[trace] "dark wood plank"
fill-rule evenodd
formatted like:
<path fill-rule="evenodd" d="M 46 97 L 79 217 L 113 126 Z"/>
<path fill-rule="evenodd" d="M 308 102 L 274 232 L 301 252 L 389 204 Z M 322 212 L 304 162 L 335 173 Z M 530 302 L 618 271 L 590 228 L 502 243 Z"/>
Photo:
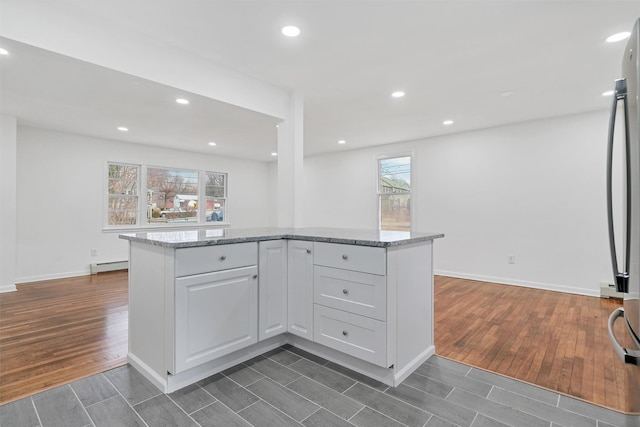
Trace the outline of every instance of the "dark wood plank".
<path fill-rule="evenodd" d="M 126 363 L 128 320 L 128 280 L 126 270 L 96 275 L 29 283 L 17 285 L 18 292 L 4 293 L 0 298 L 0 398 L 0 404 L 5 403 L 122 365 Z"/>
<path fill-rule="evenodd" d="M 446 277 L 435 276 L 435 337 L 437 354 L 461 362 L 505 375 L 589 401 L 612 409 L 624 411 L 624 372 L 621 363 L 617 363 L 607 335 L 607 320 L 610 313 L 622 303 L 618 300 L 607 299 Z M 622 321 L 617 323 L 618 335 L 624 336 Z"/>

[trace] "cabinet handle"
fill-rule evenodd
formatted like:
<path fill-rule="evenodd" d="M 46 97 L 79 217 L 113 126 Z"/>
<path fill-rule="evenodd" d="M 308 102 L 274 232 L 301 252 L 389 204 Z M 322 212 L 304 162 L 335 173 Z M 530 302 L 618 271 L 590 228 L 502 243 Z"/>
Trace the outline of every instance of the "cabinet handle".
<path fill-rule="evenodd" d="M 342 333 L 343 336 L 347 336 L 348 334 L 349 333 L 345 330 L 343 330 Z"/>
<path fill-rule="evenodd" d="M 343 289 L 343 291 L 342 291 L 344 295 L 348 295 L 349 292 L 348 289 Z"/>
<path fill-rule="evenodd" d="M 226 256 L 224 255 L 223 255 L 219 257 L 220 261 L 222 261 L 226 260 Z"/>
<path fill-rule="evenodd" d="M 342 259 L 346 261 L 347 259 L 348 261 L 348 257 L 345 253 L 345 255 L 342 255 Z"/>
<path fill-rule="evenodd" d="M 307 254 L 311 254 L 311 250 L 309 249 L 307 249 L 306 252 Z"/>

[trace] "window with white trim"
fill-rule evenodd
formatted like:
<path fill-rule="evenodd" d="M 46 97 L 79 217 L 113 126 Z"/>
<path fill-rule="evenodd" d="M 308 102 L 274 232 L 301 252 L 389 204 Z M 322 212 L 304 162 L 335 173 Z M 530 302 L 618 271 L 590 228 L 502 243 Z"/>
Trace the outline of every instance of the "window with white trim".
<path fill-rule="evenodd" d="M 111 226 L 138 225 L 139 197 L 139 187 L 140 167 L 136 165 L 109 163 L 108 168 L 107 194 L 108 199 L 107 204 L 107 223 Z"/>
<path fill-rule="evenodd" d="M 107 228 L 144 227 L 206 223 L 227 223 L 225 210 L 227 203 L 227 183 L 228 177 L 226 173 L 140 165 L 132 165 L 117 163 L 108 163 L 108 179 Z M 138 196 L 146 192 L 146 198 Z"/>
<path fill-rule="evenodd" d="M 411 231 L 411 156 L 399 156 L 397 157 L 386 157 L 378 159 L 378 204 L 379 230 Z"/>

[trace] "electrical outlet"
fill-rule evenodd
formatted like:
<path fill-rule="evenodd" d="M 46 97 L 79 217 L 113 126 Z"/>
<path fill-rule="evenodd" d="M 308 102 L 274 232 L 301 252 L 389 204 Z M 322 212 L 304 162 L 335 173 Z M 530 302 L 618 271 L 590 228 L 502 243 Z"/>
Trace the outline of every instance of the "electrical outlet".
<path fill-rule="evenodd" d="M 91 257 L 96 257 L 97 255 L 97 249 L 91 249 Z"/>
<path fill-rule="evenodd" d="M 508 258 L 508 263 L 511 264 L 515 264 L 515 255 L 509 255 Z"/>

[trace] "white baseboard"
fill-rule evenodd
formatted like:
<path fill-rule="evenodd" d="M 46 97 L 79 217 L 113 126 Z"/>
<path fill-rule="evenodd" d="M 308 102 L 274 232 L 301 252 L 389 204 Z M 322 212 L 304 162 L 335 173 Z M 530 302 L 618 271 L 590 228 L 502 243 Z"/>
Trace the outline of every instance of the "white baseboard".
<path fill-rule="evenodd" d="M 0 293 L 12 292 L 17 291 L 17 289 L 15 285 L 3 285 L 5 286 L 0 286 Z"/>
<path fill-rule="evenodd" d="M 589 296 L 600 297 L 600 289 L 595 290 L 584 288 L 576 288 L 553 284 L 543 283 L 496 277 L 446 271 L 439 270 L 435 270 L 434 274 L 448 277 L 452 277 L 472 280 L 524 287 L 543 290 L 547 290 L 566 293 Z"/>
<path fill-rule="evenodd" d="M 51 274 L 44 275 L 30 276 L 18 278 L 16 279 L 16 283 L 19 284 L 48 280 L 65 278 L 81 276 L 90 275 L 91 273 L 89 269 L 84 270 Z"/>

